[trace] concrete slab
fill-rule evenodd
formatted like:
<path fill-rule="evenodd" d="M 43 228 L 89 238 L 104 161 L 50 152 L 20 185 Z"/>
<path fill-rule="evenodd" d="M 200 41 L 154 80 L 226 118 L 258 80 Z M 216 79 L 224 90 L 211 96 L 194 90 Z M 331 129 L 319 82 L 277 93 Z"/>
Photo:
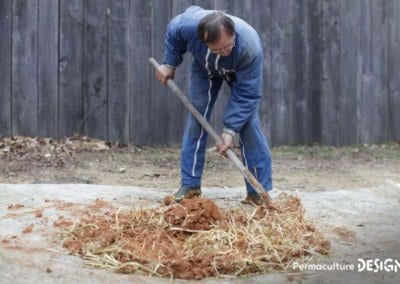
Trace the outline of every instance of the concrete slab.
<path fill-rule="evenodd" d="M 157 206 L 165 195 L 173 193 L 174 189 L 160 189 L 74 184 L 0 184 L 0 283 L 166 283 L 170 280 L 144 276 L 139 274 L 125 275 L 86 266 L 81 258 L 70 256 L 61 244 L 61 239 L 56 237 L 58 230 L 51 225 L 61 216 L 72 217 L 75 210 L 84 208 L 99 198 L 118 208 L 143 208 Z M 303 267 L 295 273 L 274 273 L 243 278 L 223 279 L 205 279 L 195 283 L 285 283 L 292 280 L 308 283 L 320 282 L 329 283 L 370 283 L 375 282 L 400 283 L 400 267 L 395 266 L 398 272 L 388 271 L 388 265 L 376 272 L 366 271 L 358 272 L 358 266 L 363 260 L 372 259 L 386 260 L 391 259 L 400 261 L 400 184 L 389 181 L 376 188 L 359 188 L 351 190 L 330 189 L 318 192 L 298 192 L 308 216 L 331 242 L 332 250 L 330 255 L 312 262 L 313 267 Z M 203 188 L 203 195 L 213 200 L 221 207 L 231 207 L 239 205 L 245 194 L 244 188 Z M 30 233 L 23 233 L 30 225 L 34 227 Z M 337 264 L 347 264 L 346 269 L 341 269 Z M 350 233 L 347 237 L 341 234 L 342 231 Z M 174 280 L 174 283 L 191 282 Z M 39 209 L 41 218 L 36 217 Z M 281 191 L 276 189 L 275 196 Z M 24 206 L 17 208 L 17 204 Z"/>

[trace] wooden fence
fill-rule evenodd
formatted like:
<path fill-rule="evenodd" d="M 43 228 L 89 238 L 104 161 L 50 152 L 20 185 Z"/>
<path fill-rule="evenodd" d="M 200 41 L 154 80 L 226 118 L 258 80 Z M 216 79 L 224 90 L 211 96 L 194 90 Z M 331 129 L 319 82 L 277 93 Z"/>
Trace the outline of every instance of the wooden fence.
<path fill-rule="evenodd" d="M 0 0 L 0 136 L 18 135 L 62 137 L 78 133 L 107 140 L 136 144 L 179 144 L 187 112 L 169 90 L 156 81 L 154 71 L 147 61 L 150 55 L 162 61 L 164 33 L 169 20 L 193 4 L 227 11 L 248 21 L 260 34 L 265 47 L 265 79 L 264 96 L 260 110 L 262 126 L 272 145 L 317 143 L 332 145 L 381 142 L 400 139 L 400 0 L 259 0 L 245 1 L 211 0 L 205 1 L 185 0 Z M 213 111 L 212 124 L 220 130 L 222 113 L 230 92 L 225 86 Z M 183 90 L 188 91 L 190 55 L 186 55 L 185 63 L 179 67 L 176 80 Z"/>

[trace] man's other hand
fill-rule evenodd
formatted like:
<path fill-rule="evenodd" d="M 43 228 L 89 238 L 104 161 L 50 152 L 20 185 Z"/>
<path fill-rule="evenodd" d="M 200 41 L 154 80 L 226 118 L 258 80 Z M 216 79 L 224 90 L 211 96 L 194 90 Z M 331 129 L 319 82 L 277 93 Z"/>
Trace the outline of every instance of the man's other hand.
<path fill-rule="evenodd" d="M 234 145 L 234 139 L 231 134 L 226 133 L 222 133 L 221 136 L 222 140 L 224 144 L 216 144 L 216 146 L 218 151 L 221 155 L 226 156 L 226 151 L 229 149 L 233 149 Z"/>
<path fill-rule="evenodd" d="M 175 75 L 175 70 L 165 65 L 161 65 L 156 71 L 156 74 L 157 78 L 162 84 L 167 85 L 167 81 L 170 79 L 174 79 Z"/>

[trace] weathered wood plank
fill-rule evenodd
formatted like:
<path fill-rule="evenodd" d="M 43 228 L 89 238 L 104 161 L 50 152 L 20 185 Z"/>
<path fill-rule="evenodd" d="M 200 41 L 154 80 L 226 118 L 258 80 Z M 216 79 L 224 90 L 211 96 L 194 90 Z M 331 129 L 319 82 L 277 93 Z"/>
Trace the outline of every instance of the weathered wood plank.
<path fill-rule="evenodd" d="M 362 70 L 362 77 L 358 80 L 354 80 L 354 73 L 353 78 L 354 82 L 360 81 L 361 85 L 363 86 L 361 100 L 352 102 L 353 106 L 361 106 L 360 116 L 358 117 L 359 123 L 359 128 L 357 142 L 370 143 L 376 143 L 384 141 L 387 136 L 385 124 L 386 124 L 388 111 L 388 87 L 387 83 L 388 71 L 388 56 L 387 52 L 388 48 L 388 28 L 387 24 L 388 18 L 386 14 L 385 6 L 384 2 L 373 1 L 369 2 L 361 1 L 364 9 L 361 14 L 363 17 L 361 24 L 362 28 L 360 57 L 361 55 L 363 63 Z M 345 144 L 352 143 L 353 139 L 349 139 Z M 362 9 L 353 9 L 357 11 Z"/>
<path fill-rule="evenodd" d="M 322 56 L 323 72 L 322 83 L 321 112 L 323 114 L 321 120 L 321 140 L 322 144 L 334 145 L 338 145 L 340 142 L 341 131 L 340 126 L 340 109 L 341 83 L 340 68 L 341 62 L 340 57 L 341 53 L 340 36 L 341 31 L 340 14 L 340 2 L 324 1 L 322 4 L 323 13 L 322 24 L 322 37 L 323 47 Z"/>
<path fill-rule="evenodd" d="M 176 100 L 175 97 L 168 95 L 168 91 L 167 88 L 159 83 L 153 83 L 151 97 L 151 122 L 153 130 L 152 135 L 154 144 L 162 145 L 163 144 L 168 144 L 172 141 L 168 141 L 168 134 L 169 124 L 171 120 L 171 113 L 166 106 L 169 100 Z M 152 51 L 153 57 L 161 61 L 163 57 L 164 47 L 164 41 L 167 24 L 168 24 L 171 18 L 171 1 L 159 1 L 157 5 L 153 5 L 152 32 Z"/>
<path fill-rule="evenodd" d="M 108 100 L 107 87 L 107 17 L 107 0 L 88 0 L 84 2 L 84 15 L 85 19 L 84 30 L 84 116 L 84 133 L 89 136 L 101 139 L 108 140 L 108 130 L 107 126 L 108 116 L 107 104 Z"/>
<path fill-rule="evenodd" d="M 12 35 L 11 31 L 12 25 L 12 0 L 7 0 L 3 1 L 0 1 L 0 71 L 0 137 L 7 136 L 11 135 L 11 60 L 12 56 L 11 51 L 11 45 Z"/>
<path fill-rule="evenodd" d="M 184 8 L 185 6 L 186 8 L 192 5 L 196 5 L 201 7 L 205 9 L 214 9 L 215 1 L 216 0 L 186 0 L 181 2 L 185 3 L 184 4 Z M 171 0 L 177 2 L 179 2 L 178 3 L 182 1 L 178 0 Z"/>
<path fill-rule="evenodd" d="M 254 2 L 255 1 L 232 1 L 233 3 L 233 15 L 237 16 L 237 17 L 241 18 L 251 25 L 253 26 L 256 17 L 259 18 L 259 13 L 256 15 L 254 15 L 253 10 L 254 7 L 255 9 Z M 266 7 L 262 7 L 264 13 Z"/>
<path fill-rule="evenodd" d="M 70 136 L 74 133 L 83 133 L 83 2 L 79 0 L 60 0 L 60 30 L 59 53 L 59 98 L 60 120 L 60 136 Z"/>
<path fill-rule="evenodd" d="M 130 141 L 136 145 L 153 144 L 153 134 L 152 115 L 164 119 L 157 114 L 151 112 L 152 94 L 153 86 L 157 84 L 154 72 L 148 61 L 149 57 L 153 56 L 151 48 L 152 43 L 151 39 L 152 27 L 152 5 L 150 1 L 144 0 L 131 1 L 130 18 L 130 24 L 131 46 L 129 52 L 130 66 Z"/>
<path fill-rule="evenodd" d="M 125 144 L 129 144 L 129 55 L 129 41 L 130 37 L 129 30 L 129 10 L 130 4 L 128 0 L 114 1 L 109 2 L 108 25 L 108 74 L 107 78 L 108 92 L 108 110 L 109 114 L 108 118 L 109 136 L 110 140 L 119 142 Z"/>
<path fill-rule="evenodd" d="M 288 37 L 288 44 L 290 44 L 289 63 L 290 74 L 289 101 L 289 107 L 291 115 L 291 118 L 289 126 L 290 131 L 289 140 L 285 143 L 294 144 L 303 144 L 308 142 L 306 137 L 308 137 L 310 133 L 310 122 L 308 116 L 308 107 L 307 70 L 307 62 L 309 54 L 307 51 L 307 45 L 305 32 L 306 24 L 306 6 L 304 1 L 294 1 L 289 4 L 292 8 L 292 21 L 290 25 L 290 34 Z"/>
<path fill-rule="evenodd" d="M 390 60 L 389 55 L 389 22 L 388 12 L 386 8 L 389 2 L 384 0 L 381 4 L 377 1 L 372 1 L 372 8 L 374 11 L 373 27 L 372 31 L 373 35 L 373 42 L 375 47 L 374 64 L 376 74 L 376 78 L 378 87 L 371 102 L 375 108 L 374 111 L 375 116 L 373 117 L 375 124 L 372 132 L 373 134 L 371 143 L 379 143 L 386 142 L 389 135 L 389 129 L 384 125 L 388 125 L 389 113 L 389 87 L 387 79 L 389 77 L 388 66 Z"/>
<path fill-rule="evenodd" d="M 393 141 L 400 141 L 400 78 L 400 53 L 399 49 L 400 45 L 400 1 L 389 1 L 386 8 L 388 12 L 388 37 L 389 41 L 388 52 L 388 74 L 387 78 L 388 92 L 388 121 L 386 126 L 388 133 L 386 139 Z"/>
<path fill-rule="evenodd" d="M 269 142 L 271 140 L 271 126 L 273 125 L 271 104 L 272 100 L 271 91 L 271 75 L 273 67 L 271 63 L 271 48 L 272 26 L 271 17 L 272 9 L 271 11 L 272 0 L 256 0 L 252 2 L 253 9 L 252 10 L 252 25 L 259 34 L 263 47 L 264 54 L 263 61 L 264 72 L 263 81 L 263 97 L 261 98 L 259 114 L 261 126 Z M 260 16 L 260 10 L 261 6 L 263 10 L 263 17 Z"/>
<path fill-rule="evenodd" d="M 272 48 L 271 64 L 273 65 L 272 72 L 271 90 L 273 94 L 272 107 L 272 135 L 274 140 L 274 144 L 290 144 L 296 142 L 293 138 L 294 129 L 293 128 L 293 100 L 295 96 L 292 86 L 293 75 L 291 70 L 293 59 L 292 47 L 293 27 L 293 2 L 287 1 L 273 1 L 272 5 L 271 22 L 273 23 L 272 30 L 271 48 Z"/>
<path fill-rule="evenodd" d="M 38 84 L 38 122 L 39 126 L 38 133 L 39 136 L 59 136 L 58 129 L 59 123 L 58 100 L 58 21 L 59 17 L 58 13 L 59 9 L 59 0 L 38 0 L 39 10 L 39 23 L 38 46 L 39 50 L 38 67 L 38 75 L 39 79 Z"/>
<path fill-rule="evenodd" d="M 322 27 L 322 1 L 316 0 L 307 1 L 306 23 L 308 24 L 305 26 L 307 38 L 306 38 L 308 45 L 306 73 L 307 81 L 307 91 L 308 95 L 307 102 L 307 121 L 305 122 L 307 125 L 307 135 L 305 138 L 305 142 L 309 144 L 312 143 L 319 143 L 321 140 L 321 132 L 322 128 L 321 121 L 322 112 L 321 114 L 322 80 Z"/>
<path fill-rule="evenodd" d="M 235 15 L 234 2 L 232 1 L 219 0 L 215 0 L 214 3 L 214 9 L 219 10 L 232 15 Z"/>
<path fill-rule="evenodd" d="M 339 97 L 340 103 L 338 114 L 338 122 L 340 131 L 339 140 L 339 144 L 347 144 L 351 141 L 355 141 L 357 136 L 358 123 L 359 119 L 356 114 L 357 112 L 357 101 L 360 100 L 360 96 L 367 94 L 360 90 L 356 80 L 353 79 L 361 75 L 361 68 L 358 55 L 362 48 L 363 44 L 359 45 L 359 27 L 364 25 L 360 24 L 360 5 L 362 1 L 365 5 L 368 2 L 361 0 L 345 0 L 341 2 L 339 23 L 340 25 L 340 33 L 339 37 L 340 47 L 340 67 L 335 71 L 340 73 L 340 93 L 335 95 Z M 363 58 L 364 61 L 369 59 Z"/>
<path fill-rule="evenodd" d="M 13 60 L 12 65 L 12 76 L 13 106 L 12 110 L 13 114 L 13 134 L 19 135 L 34 136 L 38 135 L 38 79 L 37 75 L 38 61 L 38 37 L 37 33 L 38 21 L 38 5 L 37 1 L 23 1 L 17 0 L 13 2 L 13 29 L 12 56 Z"/>

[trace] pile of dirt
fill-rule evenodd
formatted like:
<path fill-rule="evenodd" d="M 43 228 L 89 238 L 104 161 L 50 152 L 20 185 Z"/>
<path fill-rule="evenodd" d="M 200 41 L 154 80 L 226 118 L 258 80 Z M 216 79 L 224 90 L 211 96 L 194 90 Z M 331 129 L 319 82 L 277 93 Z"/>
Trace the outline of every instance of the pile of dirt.
<path fill-rule="evenodd" d="M 162 277 L 186 279 L 200 279 L 213 276 L 255 274 L 274 270 L 281 271 L 290 270 L 293 262 L 301 258 L 318 254 L 327 254 L 330 245 L 304 217 L 304 210 L 299 199 L 288 195 L 281 195 L 275 201 L 282 211 L 271 211 L 264 207 L 250 208 L 220 209 L 213 201 L 203 198 L 184 199 L 181 203 L 150 209 L 124 211 L 120 209 L 100 215 L 88 215 L 80 220 L 60 220 L 54 226 L 61 227 L 64 241 L 63 245 L 73 253 L 82 256 L 89 264 L 123 273 L 141 272 Z"/>

